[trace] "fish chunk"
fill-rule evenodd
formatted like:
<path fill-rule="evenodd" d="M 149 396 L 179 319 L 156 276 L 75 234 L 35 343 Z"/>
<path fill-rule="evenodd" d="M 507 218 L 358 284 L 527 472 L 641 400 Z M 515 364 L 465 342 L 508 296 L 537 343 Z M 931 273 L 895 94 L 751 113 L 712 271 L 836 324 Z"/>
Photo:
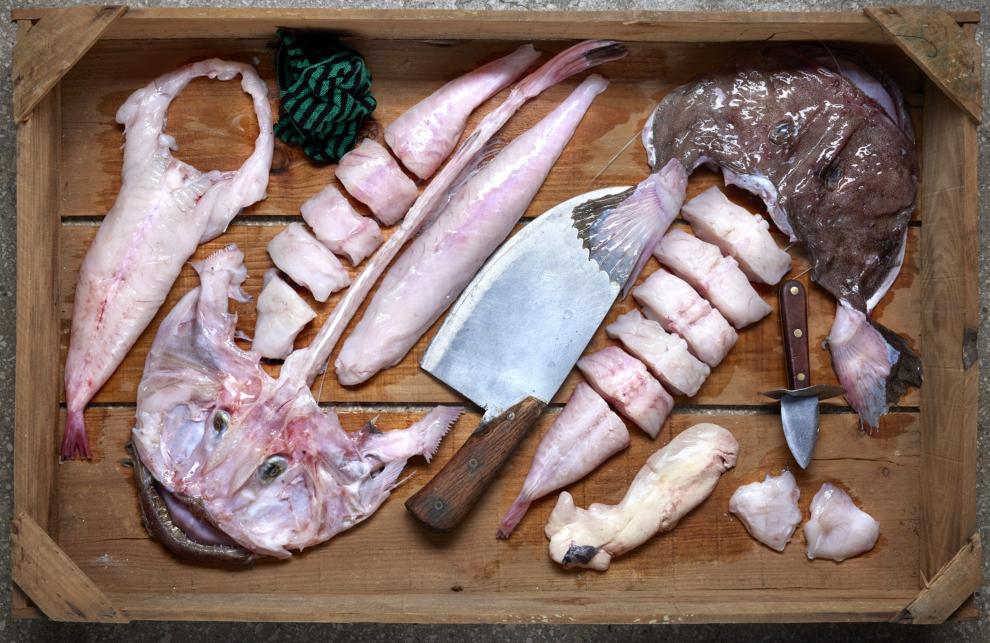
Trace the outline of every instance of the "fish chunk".
<path fill-rule="evenodd" d="M 520 493 L 504 517 L 496 537 L 506 540 L 526 513 L 531 503 L 555 490 L 580 480 L 610 457 L 630 444 L 629 432 L 621 419 L 609 409 L 608 404 L 587 384 L 579 381 L 564 408 L 538 444 L 531 467 Z"/>
<path fill-rule="evenodd" d="M 293 222 L 268 243 L 267 250 L 276 266 L 290 277 L 294 282 L 309 289 L 317 301 L 325 302 L 332 293 L 344 288 L 350 284 L 350 277 L 338 259 L 299 223 Z"/>
<path fill-rule="evenodd" d="M 737 516 L 751 535 L 760 542 L 779 552 L 784 551 L 802 517 L 798 502 L 800 494 L 794 475 L 786 468 L 779 476 L 771 477 L 768 471 L 763 481 L 741 486 L 734 492 L 729 502 L 729 511 Z"/>
<path fill-rule="evenodd" d="M 663 423 L 673 407 L 673 399 L 655 378 L 651 376 L 644 364 L 618 347 L 611 346 L 583 357 L 575 364 L 597 393 L 651 437 L 656 438 Z"/>
<path fill-rule="evenodd" d="M 371 139 L 365 139 L 360 145 L 343 156 L 335 169 L 335 174 L 350 194 L 369 207 L 383 224 L 392 225 L 399 221 L 407 212 L 419 195 L 416 185 L 401 169 L 385 148 Z"/>
<path fill-rule="evenodd" d="M 576 507 L 570 493 L 562 492 L 545 528 L 545 534 L 550 540 L 550 557 L 567 568 L 585 567 L 603 571 L 608 569 L 611 559 L 632 550 L 659 532 L 672 530 L 681 518 L 705 500 L 712 493 L 722 473 L 735 465 L 740 447 L 730 432 L 715 424 L 698 424 L 677 435 L 669 444 L 652 455 L 635 477 L 621 502 L 612 506 L 594 503 L 587 510 Z"/>
<path fill-rule="evenodd" d="M 360 321 L 345 341 L 335 363 L 338 379 L 342 385 L 354 385 L 365 381 L 382 369 L 394 366 L 454 301 L 488 257 L 507 236 L 527 208 L 594 99 L 607 87 L 607 80 L 592 74 L 548 116 L 510 143 L 460 189 L 433 224 L 408 247 L 387 273 Z"/>
<path fill-rule="evenodd" d="M 668 232 L 654 250 L 654 256 L 665 266 L 690 285 L 710 302 L 736 329 L 740 329 L 761 319 L 771 312 L 772 308 L 761 298 L 731 257 L 723 257 L 718 247 L 702 241 L 678 228 Z"/>
<path fill-rule="evenodd" d="M 717 309 L 713 309 L 707 300 L 703 299 L 688 283 L 661 268 L 653 273 L 644 282 L 633 290 L 633 296 L 642 308 L 643 315 L 648 319 L 659 323 L 666 332 L 677 334 L 685 340 L 692 355 L 713 368 L 721 362 L 737 341 L 737 334 Z"/>
<path fill-rule="evenodd" d="M 807 555 L 809 559 L 826 558 L 839 562 L 866 552 L 872 549 L 879 537 L 880 523 L 857 507 L 850 496 L 830 483 L 825 483 L 815 495 L 811 504 L 811 516 L 804 526 L 804 533 L 807 544 Z"/>
<path fill-rule="evenodd" d="M 384 129 L 384 139 L 403 165 L 421 179 L 429 178 L 453 150 L 465 127 L 470 114 L 482 103 L 514 81 L 540 57 L 541 53 L 528 44 L 507 55 L 447 83 L 428 97 L 405 112 Z"/>
<path fill-rule="evenodd" d="M 710 373 L 710 368 L 689 353 L 687 343 L 676 334 L 669 334 L 656 322 L 645 319 L 639 310 L 635 309 L 617 318 L 615 322 L 605 328 L 609 338 L 620 340 L 630 352 L 644 362 L 650 370 L 672 394 L 691 396 L 695 395 Z"/>
<path fill-rule="evenodd" d="M 106 215 L 80 269 L 75 292 L 69 349 L 64 370 L 67 416 L 60 457 L 92 457 L 84 426 L 83 411 L 94 395 L 104 385 L 157 312 L 181 270 L 198 246 L 218 236 L 242 209 L 265 198 L 274 146 L 268 88 L 251 65 L 213 59 L 190 64 L 161 76 L 132 94 L 119 109 L 115 119 L 125 127 L 120 191 L 112 208 Z M 167 108 L 193 78 L 204 76 L 226 81 L 241 74 L 241 88 L 251 96 L 260 131 L 251 155 L 237 171 L 213 171 L 205 173 L 171 156 L 179 148 L 174 138 L 164 132 Z"/>
<path fill-rule="evenodd" d="M 345 256 L 354 268 L 384 242 L 384 238 L 378 225 L 372 218 L 360 216 L 351 206 L 345 197 L 332 185 L 328 186 L 305 202 L 301 207 L 301 214 L 308 225 L 312 228 L 316 238 L 337 255 Z"/>
<path fill-rule="evenodd" d="M 716 185 L 682 205 L 681 214 L 691 225 L 696 235 L 705 242 L 718 246 L 724 255 L 734 257 L 740 268 L 750 281 L 771 285 L 777 284 L 791 267 L 792 261 L 790 255 L 777 246 L 769 232 L 769 223 L 761 216 L 752 213 L 728 200 Z"/>
<path fill-rule="evenodd" d="M 295 338 L 305 325 L 317 316 L 310 306 L 285 282 L 279 278 L 275 269 L 270 269 L 264 278 L 263 288 L 256 305 L 257 317 L 251 350 L 260 352 L 263 357 L 271 359 L 285 359 L 292 351 Z"/>

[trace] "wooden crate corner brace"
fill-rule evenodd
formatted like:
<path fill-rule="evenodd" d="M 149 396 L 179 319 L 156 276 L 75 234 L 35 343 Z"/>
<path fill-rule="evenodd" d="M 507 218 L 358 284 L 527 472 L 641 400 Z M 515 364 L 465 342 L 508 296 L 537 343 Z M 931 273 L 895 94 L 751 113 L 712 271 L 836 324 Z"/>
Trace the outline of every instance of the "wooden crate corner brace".
<path fill-rule="evenodd" d="M 934 577 L 910 604 L 901 611 L 891 622 L 922 624 L 938 624 L 943 622 L 972 594 L 979 588 L 982 575 L 982 551 L 980 533 L 975 533 L 969 541 Z"/>

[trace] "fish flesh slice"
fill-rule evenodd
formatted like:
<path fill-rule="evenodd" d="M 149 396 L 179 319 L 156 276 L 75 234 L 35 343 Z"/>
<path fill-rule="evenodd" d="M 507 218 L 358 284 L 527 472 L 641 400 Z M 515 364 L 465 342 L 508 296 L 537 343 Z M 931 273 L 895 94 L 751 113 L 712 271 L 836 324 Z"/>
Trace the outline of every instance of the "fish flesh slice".
<path fill-rule="evenodd" d="M 760 196 L 779 229 L 804 245 L 811 267 L 811 278 L 839 300 L 839 315 L 851 310 L 866 318 L 877 333 L 864 332 L 852 350 L 832 351 L 833 366 L 850 404 L 871 427 L 909 388 L 922 385 L 921 359 L 909 349 L 907 341 L 869 319 L 870 313 L 893 284 L 903 263 L 909 220 L 916 207 L 919 168 L 910 116 L 897 84 L 867 57 L 849 50 L 813 45 L 772 47 L 740 54 L 713 71 L 667 94 L 643 128 L 643 141 L 654 172 L 676 158 L 691 172 L 700 165 L 721 168 L 727 184 L 735 184 Z M 837 320 L 834 329 L 839 337 L 847 324 Z M 850 346 L 842 341 L 829 341 L 827 346 Z M 877 373 L 885 382 L 876 386 Z"/>
<path fill-rule="evenodd" d="M 730 432 L 715 424 L 698 424 L 678 434 L 669 444 L 652 455 L 635 477 L 621 502 L 612 506 L 594 503 L 587 510 L 576 507 L 569 492 L 562 492 L 545 528 L 545 534 L 550 540 L 550 557 L 566 568 L 583 567 L 604 571 L 608 569 L 611 559 L 632 550 L 659 532 L 672 530 L 681 518 L 709 497 L 723 472 L 735 465 L 740 447 Z"/>
<path fill-rule="evenodd" d="M 463 410 L 457 407 L 438 407 L 407 429 L 380 432 L 371 422 L 352 434 L 344 431 L 334 410 L 325 413 L 315 401 L 302 374 L 289 357 L 276 380 L 265 373 L 258 352 L 242 350 L 233 342 L 237 317 L 228 310 L 228 298 L 246 299 L 241 285 L 246 277 L 242 253 L 232 245 L 195 265 L 202 284 L 185 295 L 162 322 L 150 350 L 138 390 L 136 421 L 131 437 L 139 458 L 134 471 L 146 471 L 153 483 L 139 486 L 143 511 L 149 529 L 174 555 L 204 559 L 247 561 L 261 554 L 289 558 L 291 551 L 313 546 L 366 519 L 387 499 L 408 459 L 418 454 L 429 460 L 446 432 Z M 175 532 L 169 513 L 145 510 L 157 486 L 195 511 L 195 519 L 221 531 L 238 545 L 235 549 L 218 543 L 205 549 Z"/>
<path fill-rule="evenodd" d="M 293 222 L 268 242 L 267 250 L 276 266 L 290 277 L 294 282 L 309 289 L 317 301 L 325 302 L 332 293 L 347 287 L 350 283 L 350 278 L 346 270 L 333 254 L 299 223 Z"/>
<path fill-rule="evenodd" d="M 771 285 L 777 284 L 792 265 L 791 256 L 777 246 L 769 232 L 769 223 L 761 216 L 752 213 L 728 200 L 716 185 L 682 205 L 681 213 L 691 226 L 697 236 L 705 242 L 718 246 L 724 255 L 734 258 L 743 272 L 750 281 Z"/>
<path fill-rule="evenodd" d="M 634 355 L 639 358 L 672 394 L 691 396 L 695 395 L 710 373 L 710 368 L 689 353 L 687 343 L 676 334 L 669 334 L 656 322 L 645 319 L 639 310 L 633 310 L 619 317 L 605 329 L 609 337 L 620 341 Z"/>
<path fill-rule="evenodd" d="M 199 245 L 218 236 L 242 209 L 265 198 L 274 145 L 268 88 L 251 65 L 211 59 L 187 65 L 159 77 L 130 96 L 116 113 L 117 122 L 124 125 L 123 165 L 120 191 L 112 208 L 108 211 L 80 268 L 74 297 L 72 327 L 65 367 L 66 425 L 61 451 L 61 458 L 92 457 L 85 430 L 83 411 L 94 395 L 107 381 L 159 309 L 181 269 Z M 225 81 L 241 75 L 241 88 L 251 96 L 260 131 L 251 155 L 238 170 L 203 172 L 171 156 L 178 148 L 174 137 L 164 132 L 167 108 L 193 78 L 205 76 Z"/>
<path fill-rule="evenodd" d="M 802 514 L 798 504 L 800 493 L 794 475 L 786 468 L 780 475 L 772 477 L 767 473 L 763 481 L 741 486 L 734 492 L 729 502 L 729 511 L 736 515 L 753 538 L 779 552 L 783 552 L 802 518 Z"/>
<path fill-rule="evenodd" d="M 462 187 L 432 225 L 412 243 L 387 273 L 360 321 L 345 341 L 335 363 L 338 380 L 343 385 L 355 385 L 365 381 L 382 369 L 394 366 L 454 301 L 488 257 L 508 235 L 526 210 L 594 99 L 609 84 L 599 76 L 591 75 L 552 112 L 536 125 L 512 141 Z"/>
<path fill-rule="evenodd" d="M 633 296 L 642 308 L 643 315 L 648 319 L 657 322 L 667 333 L 675 333 L 686 340 L 690 353 L 713 369 L 722 361 L 737 341 L 737 333 L 717 309 L 712 308 L 708 301 L 704 299 L 686 282 L 661 268 L 653 273 L 639 286 L 633 290 Z"/>
<path fill-rule="evenodd" d="M 482 66 L 473 71 L 447 83 L 425 99 L 406 111 L 384 129 L 384 139 L 405 167 L 421 179 L 428 179 L 451 153 L 465 128 L 469 115 L 481 104 L 513 82 L 540 57 L 541 53 L 528 43 L 512 53 Z"/>
<path fill-rule="evenodd" d="M 353 209 L 345 197 L 332 184 L 328 186 L 305 202 L 301 207 L 301 214 L 308 225 L 312 228 L 316 238 L 335 254 L 345 256 L 354 268 L 383 243 L 384 239 L 379 226 L 372 218 L 361 216 Z"/>
<path fill-rule="evenodd" d="M 579 382 L 561 413 L 541 439 L 535 452 L 531 466 L 520 493 L 506 514 L 497 533 L 497 539 L 507 539 L 526 513 L 532 502 L 556 490 L 579 480 L 588 474 L 610 457 L 630 444 L 629 433 L 623 421 L 609 409 L 608 404 L 587 384 Z"/>
<path fill-rule="evenodd" d="M 811 516 L 804 526 L 804 533 L 807 544 L 807 555 L 809 559 L 826 558 L 839 562 L 866 552 L 872 549 L 879 537 L 879 522 L 857 507 L 850 496 L 830 483 L 825 483 L 813 498 L 810 509 Z"/>
<path fill-rule="evenodd" d="M 350 194 L 369 207 L 383 224 L 392 225 L 399 221 L 407 212 L 419 195 L 416 185 L 401 169 L 385 148 L 373 140 L 365 139 L 360 145 L 341 157 L 334 173 Z"/>
<path fill-rule="evenodd" d="M 673 399 L 655 378 L 651 376 L 644 364 L 618 347 L 611 346 L 583 357 L 575 364 L 595 391 L 652 438 L 656 438 L 674 403 Z"/>
<path fill-rule="evenodd" d="M 772 308 L 761 298 L 731 257 L 723 257 L 718 247 L 702 241 L 678 228 L 668 232 L 654 250 L 654 255 L 661 263 L 690 285 L 710 302 L 736 329 L 740 329 L 761 319 L 771 312 Z"/>
<path fill-rule="evenodd" d="M 263 357 L 271 359 L 284 359 L 292 352 L 294 340 L 303 327 L 317 315 L 299 294 L 277 275 L 277 269 L 271 269 L 264 275 L 263 288 L 256 303 L 257 317 L 252 345 L 252 351 L 260 352 Z"/>

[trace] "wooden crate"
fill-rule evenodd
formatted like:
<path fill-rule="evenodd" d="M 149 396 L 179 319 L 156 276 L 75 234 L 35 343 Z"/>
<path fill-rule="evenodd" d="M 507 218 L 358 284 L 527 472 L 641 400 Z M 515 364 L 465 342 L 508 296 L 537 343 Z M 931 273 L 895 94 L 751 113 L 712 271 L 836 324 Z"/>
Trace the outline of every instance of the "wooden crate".
<path fill-rule="evenodd" d="M 183 619 L 426 622 L 653 623 L 731 621 L 887 620 L 925 622 L 977 617 L 971 596 L 980 579 L 980 545 L 975 526 L 977 368 L 976 128 L 980 79 L 973 13 L 946 14 L 932 7 L 860 13 L 756 14 L 133 9 L 97 7 L 13 12 L 20 34 L 14 53 L 15 114 L 18 121 L 18 319 L 13 547 L 14 615 L 73 620 Z M 569 489 L 579 504 L 617 501 L 648 455 L 698 420 L 718 422 L 733 432 L 742 447 L 737 466 L 724 475 L 713 495 L 675 528 L 616 560 L 607 573 L 563 570 L 549 560 L 543 529 L 556 494 L 536 502 L 509 541 L 495 541 L 496 526 L 520 487 L 539 437 L 554 417 L 547 412 L 465 524 L 451 536 L 429 534 L 412 521 L 402 502 L 441 467 L 477 424 L 477 412 L 460 418 L 431 465 L 413 462 L 414 475 L 369 521 L 287 561 L 262 560 L 250 566 L 197 565 L 172 558 L 143 529 L 130 472 L 121 466 L 144 359 L 160 320 L 197 280 L 187 266 L 171 291 L 168 302 L 85 414 L 95 459 L 58 464 L 57 449 L 64 422 L 61 378 L 78 267 L 119 187 L 122 133 L 113 116 L 124 98 L 156 76 L 191 61 L 215 55 L 248 62 L 257 57 L 277 110 L 271 43 L 277 26 L 330 31 L 352 38 L 369 63 L 379 104 L 370 135 L 443 83 L 528 41 L 550 56 L 581 37 L 618 38 L 631 55 L 599 69 L 612 83 L 595 102 L 527 213 L 529 218 L 580 192 L 636 132 L 665 93 L 737 53 L 775 41 L 846 41 L 872 56 L 895 77 L 907 96 L 917 131 L 922 170 L 920 207 L 910 227 L 905 267 L 875 314 L 879 321 L 909 338 L 924 360 L 925 386 L 908 394 L 872 436 L 858 430 L 858 420 L 841 401 L 830 400 L 813 464 L 797 473 L 804 513 L 823 481 L 837 483 L 881 523 L 881 537 L 873 551 L 842 563 L 806 559 L 801 529 L 783 555 L 759 545 L 726 510 L 733 490 L 791 462 L 774 406 L 755 394 L 785 381 L 778 314 L 740 332 L 738 345 L 697 394 L 671 415 L 656 442 L 634 429 L 632 446 Z M 178 156 L 203 170 L 236 168 L 252 147 L 257 130 L 250 102 L 236 83 L 195 80 L 171 106 L 168 129 L 179 140 Z M 333 179 L 332 166 L 312 165 L 294 148 L 278 144 L 267 199 L 244 212 L 223 236 L 196 251 L 199 259 L 233 240 L 244 250 L 254 296 L 270 263 L 263 247 L 309 197 Z M 321 400 L 341 406 L 342 425 L 352 430 L 377 413 L 383 430 L 407 426 L 436 403 L 461 400 L 418 368 L 425 339 L 398 365 L 358 388 L 344 389 L 327 377 Z M 809 287 L 813 380 L 835 383 L 827 354 L 818 347 L 830 328 L 835 301 L 803 276 Z M 572 78 L 528 103 L 504 128 L 510 139 L 540 119 L 579 82 Z M 637 184 L 648 173 L 643 149 L 634 144 L 594 183 L 594 187 Z M 690 177 L 689 197 L 722 180 L 701 170 Z M 932 58 L 910 34 L 923 23 L 938 55 Z M 732 188 L 729 197 L 756 212 L 762 204 Z M 236 305 L 244 329 L 253 328 L 253 307 Z M 503 99 L 504 93 L 477 110 L 467 130 Z M 565 401 L 578 377 L 572 373 L 554 402 Z M 312 304 L 324 320 L 338 298 Z M 632 300 L 616 304 L 607 321 L 632 308 Z M 599 330 L 588 351 L 611 343 Z M 798 253 L 793 274 L 803 272 L 808 262 Z M 302 346 L 316 333 L 311 327 L 296 342 Z"/>

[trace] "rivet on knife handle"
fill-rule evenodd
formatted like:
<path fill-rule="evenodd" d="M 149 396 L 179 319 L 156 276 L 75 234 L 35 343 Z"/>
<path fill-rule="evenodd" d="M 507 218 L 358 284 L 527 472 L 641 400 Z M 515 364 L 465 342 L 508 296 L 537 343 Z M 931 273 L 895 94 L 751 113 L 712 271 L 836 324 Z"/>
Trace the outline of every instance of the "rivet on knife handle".
<path fill-rule="evenodd" d="M 545 406 L 544 402 L 529 397 L 508 409 L 495 419 L 481 423 L 465 443 L 435 477 L 406 501 L 405 506 L 428 530 L 440 533 L 450 532 L 462 522 L 493 481 L 505 463 L 512 455 Z"/>
<path fill-rule="evenodd" d="M 792 390 L 810 387 L 810 363 L 808 339 L 807 304 L 805 287 L 797 280 L 789 280 L 782 283 L 779 292 L 780 309 L 785 359 L 788 381 L 788 388 Z"/>

